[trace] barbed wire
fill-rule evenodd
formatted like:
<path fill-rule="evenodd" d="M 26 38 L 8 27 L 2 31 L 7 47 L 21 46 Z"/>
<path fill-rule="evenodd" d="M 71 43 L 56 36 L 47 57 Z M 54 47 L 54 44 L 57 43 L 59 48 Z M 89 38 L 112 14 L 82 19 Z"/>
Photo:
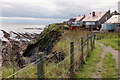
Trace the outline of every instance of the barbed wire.
<path fill-rule="evenodd" d="M 41 60 L 40 58 L 38 59 L 34 62 L 23 68 L 19 70 L 13 74 L 12 74 L 6 78 L 9 78 L 15 75 L 25 69 L 32 65 Z M 61 51 L 63 51 L 67 50 L 65 49 L 63 50 Z M 46 56 L 41 57 L 44 58 Z M 68 48 L 67 47 L 67 49 L 68 49 Z M 44 60 L 45 62 L 45 59 Z M 59 62 L 59 64 L 60 64 L 60 63 Z"/>
<path fill-rule="evenodd" d="M 38 59 L 34 62 L 23 68 L 13 74 L 12 74 L 6 78 L 9 78 L 15 75 L 21 71 L 25 69 L 34 64 L 40 60 L 40 58 Z M 66 60 L 69 59 L 70 56 L 68 56 L 68 57 L 61 62 L 60 62 L 53 67 L 53 66 L 49 68 L 47 72 L 41 76 L 41 77 L 48 73 L 48 72 L 57 66 L 61 64 Z M 74 53 L 77 53 L 82 50 L 80 49 L 85 45 L 81 45 L 83 46 L 79 46 L 81 47 L 77 49 Z M 79 59 L 78 57 L 74 62 Z M 67 50 L 65 49 L 63 50 L 61 51 L 63 51 Z M 66 73 L 66 70 L 65 72 L 62 74 Z M 88 41 L 90 39 L 89 37 Z M 69 70 L 68 68 L 67 72 L 68 71 Z M 72 55 L 74 55 L 73 53 Z M 68 48 L 67 49 L 68 51 Z M 69 49 L 70 49 L 70 48 L 69 47 Z M 43 57 L 44 59 L 44 56 Z"/>
<path fill-rule="evenodd" d="M 9 78 L 15 75 L 21 71 L 25 69 L 34 64 L 40 60 L 40 58 L 38 59 L 34 62 L 23 68 L 19 70 L 13 74 L 12 74 L 6 78 Z"/>
<path fill-rule="evenodd" d="M 74 65 L 74 63 L 80 58 L 76 58 L 76 60 L 74 60 L 74 61 L 68 69 L 64 71 L 60 77 L 67 72 L 68 72 L 72 65 Z"/>
<path fill-rule="evenodd" d="M 70 57 L 69 55 L 67 58 L 53 67 L 53 66 L 49 68 L 47 72 L 41 76 L 40 77 L 44 76 L 46 74 L 51 70 L 57 66 L 59 65 Z M 78 53 L 80 51 L 82 50 L 80 49 L 86 45 L 82 45 L 81 47 L 77 49 L 74 53 Z M 75 59 L 78 60 L 80 58 Z M 89 37 L 88 40 L 90 39 Z M 73 53 L 72 55 L 74 55 Z M 91 37 L 92 37 L 92 36 L 91 35 Z M 86 44 L 86 41 L 85 42 Z M 87 50 L 87 49 L 86 48 L 86 50 Z"/>
<path fill-rule="evenodd" d="M 57 66 L 61 64 L 66 60 L 70 58 L 70 56 L 68 56 L 68 57 L 63 60 L 63 61 L 59 63 L 54 66 L 50 67 L 46 72 L 46 73 L 39 77 L 42 77 L 46 74 L 51 70 Z M 75 53 L 78 52 L 79 49 L 78 48 L 75 52 Z M 73 53 L 71 56 L 74 55 Z"/>

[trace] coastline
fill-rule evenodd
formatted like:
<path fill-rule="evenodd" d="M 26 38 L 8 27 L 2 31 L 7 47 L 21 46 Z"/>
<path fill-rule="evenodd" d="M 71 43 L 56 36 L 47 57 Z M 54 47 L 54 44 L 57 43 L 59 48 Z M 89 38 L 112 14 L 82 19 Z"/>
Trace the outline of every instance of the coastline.
<path fill-rule="evenodd" d="M 34 25 L 31 26 L 27 24 L 22 26 L 22 25 L 23 24 L 19 25 L 16 27 L 16 26 L 15 24 L 12 28 L 11 26 L 10 24 L 10 27 L 9 26 L 8 29 L 9 30 L 5 30 L 5 27 L 6 26 L 3 26 L 1 27 L 0 32 L 0 39 L 1 43 L 0 48 L 0 50 L 1 48 L 0 53 L 3 59 L 3 64 L 7 64 L 4 62 L 9 61 L 11 61 L 11 55 L 14 50 L 14 55 L 18 55 L 16 57 L 19 55 L 22 56 L 18 59 L 20 59 L 20 58 L 24 60 L 23 56 L 22 55 L 25 50 L 29 44 L 36 42 L 39 38 L 42 31 L 44 31 L 45 25 L 42 25 L 42 28 L 41 25 L 35 26 L 34 28 Z M 19 29 L 14 29 L 15 27 L 17 28 Z M 3 27 L 4 27 L 4 29 L 2 29 Z M 13 31 L 11 30 L 12 29 L 13 29 Z M 9 29 L 10 28 L 11 28 L 11 29 Z"/>

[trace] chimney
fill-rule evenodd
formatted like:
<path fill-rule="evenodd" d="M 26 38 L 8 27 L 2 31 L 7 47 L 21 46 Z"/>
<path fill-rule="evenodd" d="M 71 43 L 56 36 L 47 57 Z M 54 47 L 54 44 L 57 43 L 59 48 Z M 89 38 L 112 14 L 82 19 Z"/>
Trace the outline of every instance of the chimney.
<path fill-rule="evenodd" d="M 110 8 L 108 11 L 109 15 L 110 13 Z"/>
<path fill-rule="evenodd" d="M 95 11 L 93 11 L 92 14 L 93 17 L 95 17 Z"/>
<path fill-rule="evenodd" d="M 117 15 L 117 11 L 115 9 L 114 14 Z"/>
<path fill-rule="evenodd" d="M 85 13 L 84 16 L 85 18 Z"/>

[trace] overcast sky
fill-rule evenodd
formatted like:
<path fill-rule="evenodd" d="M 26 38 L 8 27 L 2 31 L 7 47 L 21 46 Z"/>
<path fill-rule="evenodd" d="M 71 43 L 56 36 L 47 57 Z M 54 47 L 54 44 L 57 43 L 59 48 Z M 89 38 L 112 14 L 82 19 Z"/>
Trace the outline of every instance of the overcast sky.
<path fill-rule="evenodd" d="M 109 8 L 112 12 L 113 11 L 118 9 L 118 5 L 117 4 L 119 0 L 72 0 L 59 0 L 61 1 L 53 0 L 2 0 L 1 2 L 0 0 L 1 9 L 2 13 L 1 11 L 0 20 L 1 18 L 3 22 L 18 23 L 40 23 L 44 24 L 49 23 L 61 22 L 70 18 L 70 17 L 74 17 L 80 15 L 88 14 L 93 11 L 99 12 L 100 11 L 107 11 Z"/>

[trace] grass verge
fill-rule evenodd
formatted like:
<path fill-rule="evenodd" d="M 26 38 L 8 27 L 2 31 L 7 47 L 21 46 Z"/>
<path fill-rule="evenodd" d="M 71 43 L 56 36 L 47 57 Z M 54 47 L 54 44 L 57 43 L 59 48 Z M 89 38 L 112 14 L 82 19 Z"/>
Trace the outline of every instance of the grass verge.
<path fill-rule="evenodd" d="M 117 78 L 117 73 L 118 75 L 117 71 L 116 62 L 111 53 L 109 51 L 105 56 L 103 60 L 103 66 L 104 70 L 102 72 L 104 73 L 101 74 L 103 78 Z"/>
<path fill-rule="evenodd" d="M 107 46 L 110 46 L 116 50 L 119 50 L 120 52 L 120 49 L 118 45 L 118 42 L 120 42 L 120 37 L 119 39 L 117 38 L 104 38 L 100 40 L 97 40 Z"/>
<path fill-rule="evenodd" d="M 76 73 L 75 77 L 78 78 L 92 78 L 92 74 L 94 74 L 97 70 L 96 69 L 97 63 L 101 62 L 100 61 L 100 57 L 102 49 L 101 48 L 98 44 L 95 44 L 96 48 L 97 49 L 95 49 L 91 52 L 89 57 L 87 59 L 86 64 L 81 67 L 80 71 Z"/>
<path fill-rule="evenodd" d="M 104 33 L 99 33 L 97 34 L 97 38 L 96 39 L 100 42 L 107 46 L 110 46 L 116 50 L 119 50 L 120 51 L 119 45 L 120 43 L 120 33 L 108 32 L 102 32 Z"/>

